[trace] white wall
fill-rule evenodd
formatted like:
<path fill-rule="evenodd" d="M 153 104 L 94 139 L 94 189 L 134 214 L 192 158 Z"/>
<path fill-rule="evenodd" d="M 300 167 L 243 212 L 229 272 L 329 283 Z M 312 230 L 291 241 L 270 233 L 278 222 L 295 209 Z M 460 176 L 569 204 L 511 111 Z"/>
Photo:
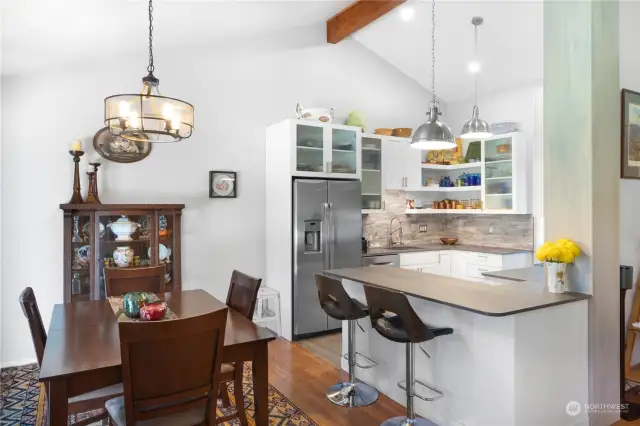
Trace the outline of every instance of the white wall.
<path fill-rule="evenodd" d="M 534 218 L 534 236 L 535 248 L 543 242 L 543 184 L 542 179 L 543 167 L 542 144 L 543 140 L 542 133 L 543 126 L 542 119 L 542 81 L 531 85 L 479 95 L 478 102 L 481 118 L 490 123 L 507 122 L 517 122 L 520 126 L 520 130 L 526 135 L 527 154 L 530 159 L 531 174 L 531 185 L 529 189 L 531 196 L 529 201 Z M 447 113 L 444 119 L 447 124 L 451 126 L 454 134 L 459 135 L 464 123 L 470 119 L 473 105 L 473 100 L 451 103 L 447 104 Z"/>
<path fill-rule="evenodd" d="M 105 203 L 164 202 L 186 203 L 183 222 L 183 284 L 185 288 L 203 288 L 220 298 L 225 297 L 231 271 L 235 268 L 257 276 L 264 274 L 265 126 L 293 115 L 296 100 L 307 106 L 331 106 L 343 117 L 353 108 L 366 112 L 368 127 L 415 127 L 423 120 L 430 96 L 424 89 L 355 41 L 345 41 L 337 45 L 326 45 L 323 25 L 213 46 L 202 46 L 187 52 L 156 49 L 156 67 L 162 93 L 192 102 L 196 108 L 194 137 L 178 144 L 156 145 L 147 160 L 133 164 L 108 163 L 100 170 L 101 198 Z M 23 362 L 34 358 L 31 340 L 16 297 L 26 285 L 34 287 L 47 328 L 53 304 L 62 302 L 63 252 L 62 215 L 58 207 L 71 196 L 72 164 L 67 145 L 73 138 L 84 137 L 86 147 L 103 122 L 103 98 L 114 93 L 139 92 L 139 82 L 145 71 L 146 53 L 134 57 L 106 56 L 100 62 L 79 62 L 72 67 L 3 77 L 2 200 L 3 254 L 2 359 L 5 364 Z M 212 200 L 208 198 L 208 171 L 218 169 L 238 171 L 240 198 L 233 200 Z"/>
<path fill-rule="evenodd" d="M 640 268 L 640 226 L 638 226 L 638 213 L 640 209 L 640 180 L 626 179 L 620 179 L 620 264 L 634 266 L 634 283 L 637 283 L 638 275 Z M 619 48 L 620 52 L 620 87 L 640 92 L 640 59 L 637 54 L 637 44 L 633 42 L 640 37 L 640 30 L 634 17 L 640 16 L 640 3 L 634 2 L 620 2 L 619 8 L 620 12 L 619 22 L 620 28 Z M 634 292 L 628 292 L 626 300 L 626 307 L 627 319 L 632 305 Z M 634 357 L 636 361 L 640 360 L 640 353 Z M 617 140 L 611 143 L 619 143 Z M 640 352 L 637 347 L 636 352 Z"/>

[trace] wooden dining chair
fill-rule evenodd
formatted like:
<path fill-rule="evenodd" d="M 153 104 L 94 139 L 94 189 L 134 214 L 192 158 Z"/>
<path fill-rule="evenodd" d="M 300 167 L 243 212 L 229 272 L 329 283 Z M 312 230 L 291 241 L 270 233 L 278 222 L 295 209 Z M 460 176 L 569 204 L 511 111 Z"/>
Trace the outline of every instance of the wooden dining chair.
<path fill-rule="evenodd" d="M 219 388 L 221 363 L 228 309 L 223 308 L 213 312 L 189 318 L 152 322 L 119 322 L 119 330 L 124 396 L 106 401 L 106 407 L 112 422 L 117 426 L 131 426 L 143 424 L 147 426 L 212 426 L 216 424 L 217 393 Z"/>
<path fill-rule="evenodd" d="M 90 392 L 73 397 L 68 399 L 68 410 L 69 414 L 77 414 L 102 409 L 102 413 L 73 424 L 76 426 L 85 426 L 98 421 L 107 419 L 108 415 L 104 407 L 106 401 L 123 394 L 123 388 L 122 383 L 108 387 L 96 389 Z M 27 286 L 22 292 L 19 299 L 23 312 L 28 321 L 32 338 L 36 353 L 38 363 L 41 367 L 46 344 L 47 336 L 40 313 L 33 289 Z"/>
<path fill-rule="evenodd" d="M 105 289 L 107 297 L 119 296 L 131 292 L 147 292 L 154 293 L 158 295 L 165 293 L 165 285 L 164 280 L 166 269 L 165 265 L 157 265 L 159 266 L 127 268 L 117 268 L 113 267 L 105 268 Z"/>
<path fill-rule="evenodd" d="M 227 306 L 252 321 L 258 294 L 262 279 L 255 278 L 234 269 L 231 280 L 226 302 Z M 221 424 L 238 416 L 241 426 L 247 426 L 248 424 L 244 402 L 243 387 L 243 365 L 236 366 L 234 363 L 224 363 L 222 367 L 221 378 L 221 384 L 219 396 L 222 400 L 223 407 L 229 407 L 230 403 L 228 392 L 228 383 L 234 381 L 234 394 L 236 409 L 236 413 L 222 417 L 218 420 Z"/>

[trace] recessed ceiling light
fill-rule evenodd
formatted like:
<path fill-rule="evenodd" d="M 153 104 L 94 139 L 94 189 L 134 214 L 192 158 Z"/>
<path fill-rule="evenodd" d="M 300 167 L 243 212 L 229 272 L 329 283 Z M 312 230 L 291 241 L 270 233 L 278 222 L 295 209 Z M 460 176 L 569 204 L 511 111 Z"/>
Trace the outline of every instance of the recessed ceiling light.
<path fill-rule="evenodd" d="M 400 9 L 400 15 L 402 20 L 405 21 L 409 21 L 414 19 L 415 15 L 415 10 L 411 7 L 405 6 Z"/>
<path fill-rule="evenodd" d="M 473 74 L 479 73 L 481 70 L 481 65 L 479 62 L 473 61 L 468 64 L 468 71 Z"/>

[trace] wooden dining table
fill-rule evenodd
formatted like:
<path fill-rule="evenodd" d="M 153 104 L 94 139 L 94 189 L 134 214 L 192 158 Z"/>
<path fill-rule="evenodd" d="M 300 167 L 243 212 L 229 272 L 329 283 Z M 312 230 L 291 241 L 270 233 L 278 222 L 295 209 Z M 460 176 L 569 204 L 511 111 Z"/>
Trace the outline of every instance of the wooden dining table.
<path fill-rule="evenodd" d="M 95 300 L 54 305 L 52 316 L 40 372 L 40 381 L 46 385 L 48 404 L 47 420 L 50 426 L 66 426 L 68 415 L 67 407 L 69 398 L 97 389 L 122 382 L 120 346 L 117 318 L 107 300 Z M 227 319 L 222 361 L 242 363 L 248 361 L 252 363 L 256 426 L 268 426 L 268 343 L 278 336 L 270 330 L 259 326 L 230 308 Z M 164 295 L 169 308 L 180 318 L 200 315 L 224 308 L 225 304 L 203 290 L 188 290 Z M 170 345 L 165 350 L 172 351 Z"/>

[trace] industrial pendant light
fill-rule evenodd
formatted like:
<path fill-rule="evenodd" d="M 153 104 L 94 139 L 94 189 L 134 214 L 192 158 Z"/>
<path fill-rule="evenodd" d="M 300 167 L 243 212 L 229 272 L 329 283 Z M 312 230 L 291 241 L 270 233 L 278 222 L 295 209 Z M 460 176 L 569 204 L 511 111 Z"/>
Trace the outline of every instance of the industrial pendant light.
<path fill-rule="evenodd" d="M 194 122 L 194 108 L 191 104 L 178 99 L 161 96 L 158 87 L 160 82 L 153 74 L 154 70 L 153 45 L 153 7 L 152 0 L 149 0 L 148 12 L 149 16 L 149 63 L 147 69 L 148 75 L 142 79 L 143 86 L 140 94 L 123 94 L 110 96 L 105 99 L 105 124 L 113 135 L 136 142 L 176 142 L 191 136 Z"/>
<path fill-rule="evenodd" d="M 478 26 L 483 23 L 483 18 L 479 17 L 474 17 L 471 22 L 474 27 L 474 61 L 469 66 L 469 70 L 473 75 L 474 104 L 471 119 L 467 122 L 464 125 L 461 132 L 461 138 L 467 140 L 483 140 L 492 136 L 489 124 L 479 117 L 479 110 L 477 104 L 477 75 L 480 70 L 479 63 L 477 57 L 477 36 Z"/>
<path fill-rule="evenodd" d="M 442 114 L 439 110 L 435 89 L 435 0 L 432 0 L 432 92 L 433 98 L 431 104 L 430 110 L 427 114 L 428 118 L 426 123 L 423 124 L 415 131 L 410 144 L 412 148 L 430 150 L 438 150 L 455 148 L 456 144 L 451 129 L 437 118 Z"/>

